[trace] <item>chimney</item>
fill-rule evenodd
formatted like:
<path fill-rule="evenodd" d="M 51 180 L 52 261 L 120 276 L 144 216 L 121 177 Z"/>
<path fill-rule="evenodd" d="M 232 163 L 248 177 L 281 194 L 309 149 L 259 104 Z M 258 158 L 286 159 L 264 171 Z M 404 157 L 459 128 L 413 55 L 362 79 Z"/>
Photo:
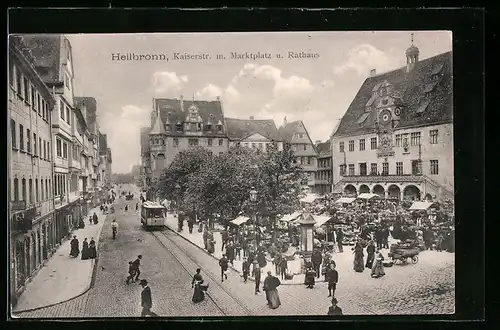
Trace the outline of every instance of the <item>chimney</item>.
<path fill-rule="evenodd" d="M 370 72 L 370 77 L 374 77 L 376 74 L 376 69 L 371 69 Z"/>
<path fill-rule="evenodd" d="M 283 126 L 284 128 L 287 124 L 287 120 L 286 115 L 284 118 Z"/>
<path fill-rule="evenodd" d="M 220 101 L 220 96 L 217 96 L 216 99 L 218 101 Z"/>
<path fill-rule="evenodd" d="M 184 111 L 183 96 L 183 94 L 181 94 L 180 97 L 180 103 L 181 111 Z"/>
<path fill-rule="evenodd" d="M 254 116 L 250 116 L 249 118 L 250 120 L 254 120 Z"/>

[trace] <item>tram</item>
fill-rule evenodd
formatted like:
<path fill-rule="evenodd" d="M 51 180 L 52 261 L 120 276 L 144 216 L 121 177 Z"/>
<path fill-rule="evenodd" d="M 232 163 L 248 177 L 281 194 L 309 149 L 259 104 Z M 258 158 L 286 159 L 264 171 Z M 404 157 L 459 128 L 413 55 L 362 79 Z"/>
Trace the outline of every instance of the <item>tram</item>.
<path fill-rule="evenodd" d="M 144 228 L 149 229 L 156 229 L 163 228 L 165 225 L 166 209 L 160 204 L 156 202 L 146 201 L 141 206 L 141 222 Z"/>

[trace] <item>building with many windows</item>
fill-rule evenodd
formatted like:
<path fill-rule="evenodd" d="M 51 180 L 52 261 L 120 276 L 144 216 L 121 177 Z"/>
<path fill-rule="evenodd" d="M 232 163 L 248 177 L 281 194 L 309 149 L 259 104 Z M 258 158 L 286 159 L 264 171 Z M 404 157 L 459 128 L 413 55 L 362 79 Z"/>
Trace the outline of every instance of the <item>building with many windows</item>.
<path fill-rule="evenodd" d="M 303 170 L 306 175 L 306 178 L 302 185 L 309 187 L 309 191 L 315 192 L 315 179 L 317 168 L 317 152 L 314 145 L 304 124 L 302 121 L 296 121 L 288 123 L 285 117 L 283 126 L 279 127 L 279 132 L 282 139 L 285 143 L 291 144 L 298 163 L 302 166 Z"/>
<path fill-rule="evenodd" d="M 331 141 L 322 142 L 320 141 L 316 141 L 316 150 L 318 154 L 317 161 L 317 170 L 315 180 L 315 192 L 321 194 L 327 194 L 331 192 L 332 186 L 332 156 Z"/>
<path fill-rule="evenodd" d="M 111 185 L 112 165 L 112 157 L 111 150 L 108 146 L 107 141 L 107 135 L 99 133 L 99 153 L 98 180 L 102 183 L 103 187 L 108 187 Z"/>
<path fill-rule="evenodd" d="M 452 198 L 454 186 L 453 159 L 452 53 L 448 52 L 419 61 L 419 49 L 412 44 L 406 51 L 407 64 L 405 67 L 378 75 L 373 69 L 370 77 L 366 79 L 342 119 L 332 138 L 333 172 L 333 190 L 351 195 L 370 192 L 388 198 L 415 200 Z"/>
<path fill-rule="evenodd" d="M 55 103 L 51 93 L 35 69 L 35 61 L 21 37 L 9 37 L 9 50 L 8 125 L 10 134 L 8 135 L 9 175 L 10 225 L 9 230 L 11 261 L 10 294 L 14 304 L 32 276 L 38 271 L 53 252 L 60 238 L 66 234 L 55 220 L 54 211 L 53 168 L 53 160 L 51 126 L 51 114 Z"/>
<path fill-rule="evenodd" d="M 274 120 L 257 120 L 252 117 L 248 120 L 242 119 L 226 118 L 225 120 L 229 142 L 229 146 L 234 146 L 239 145 L 243 147 L 254 148 L 266 152 L 272 143 L 276 143 L 278 150 L 283 150 L 283 143 L 277 128 L 275 124 Z"/>

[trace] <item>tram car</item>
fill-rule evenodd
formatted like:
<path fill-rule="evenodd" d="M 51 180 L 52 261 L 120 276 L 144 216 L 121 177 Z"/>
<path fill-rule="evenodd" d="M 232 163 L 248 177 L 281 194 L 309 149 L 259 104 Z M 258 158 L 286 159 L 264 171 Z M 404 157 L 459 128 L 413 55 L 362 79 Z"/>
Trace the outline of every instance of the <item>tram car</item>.
<path fill-rule="evenodd" d="M 159 203 L 150 201 L 145 201 L 141 206 L 141 223 L 145 229 L 156 229 L 165 228 L 166 208 Z"/>

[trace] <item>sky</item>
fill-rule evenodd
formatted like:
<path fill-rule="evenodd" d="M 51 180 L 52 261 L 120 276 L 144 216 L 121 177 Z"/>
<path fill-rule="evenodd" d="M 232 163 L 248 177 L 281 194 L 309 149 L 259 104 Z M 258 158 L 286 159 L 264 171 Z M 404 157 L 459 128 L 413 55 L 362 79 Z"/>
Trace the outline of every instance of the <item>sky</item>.
<path fill-rule="evenodd" d="M 98 122 L 102 133 L 106 134 L 113 158 L 113 173 L 125 173 L 140 162 L 140 127 L 150 126 L 150 115 L 154 98 L 179 98 L 182 93 L 184 99 L 213 100 L 220 96 L 225 117 L 246 119 L 253 115 L 255 119 L 274 119 L 278 129 L 286 118 L 288 122 L 299 120 L 303 121 L 313 141 L 326 141 L 349 106 L 371 69 L 381 73 L 403 67 L 406 62 L 405 51 L 411 44 L 411 32 L 422 59 L 452 50 L 452 36 L 450 31 L 387 31 L 381 32 L 365 31 L 336 32 L 225 33 L 169 34 L 111 34 L 107 35 L 85 34 L 67 35 L 73 49 L 74 81 L 75 96 L 95 97 L 98 105 Z M 155 60 L 116 60 L 117 54 L 162 55 Z M 173 53 L 204 54 L 211 57 L 206 59 L 176 59 Z M 270 58 L 230 58 L 232 53 L 270 54 Z M 318 54 L 307 58 L 289 58 L 289 52 Z M 222 55 L 225 59 L 216 59 L 217 55 Z"/>

